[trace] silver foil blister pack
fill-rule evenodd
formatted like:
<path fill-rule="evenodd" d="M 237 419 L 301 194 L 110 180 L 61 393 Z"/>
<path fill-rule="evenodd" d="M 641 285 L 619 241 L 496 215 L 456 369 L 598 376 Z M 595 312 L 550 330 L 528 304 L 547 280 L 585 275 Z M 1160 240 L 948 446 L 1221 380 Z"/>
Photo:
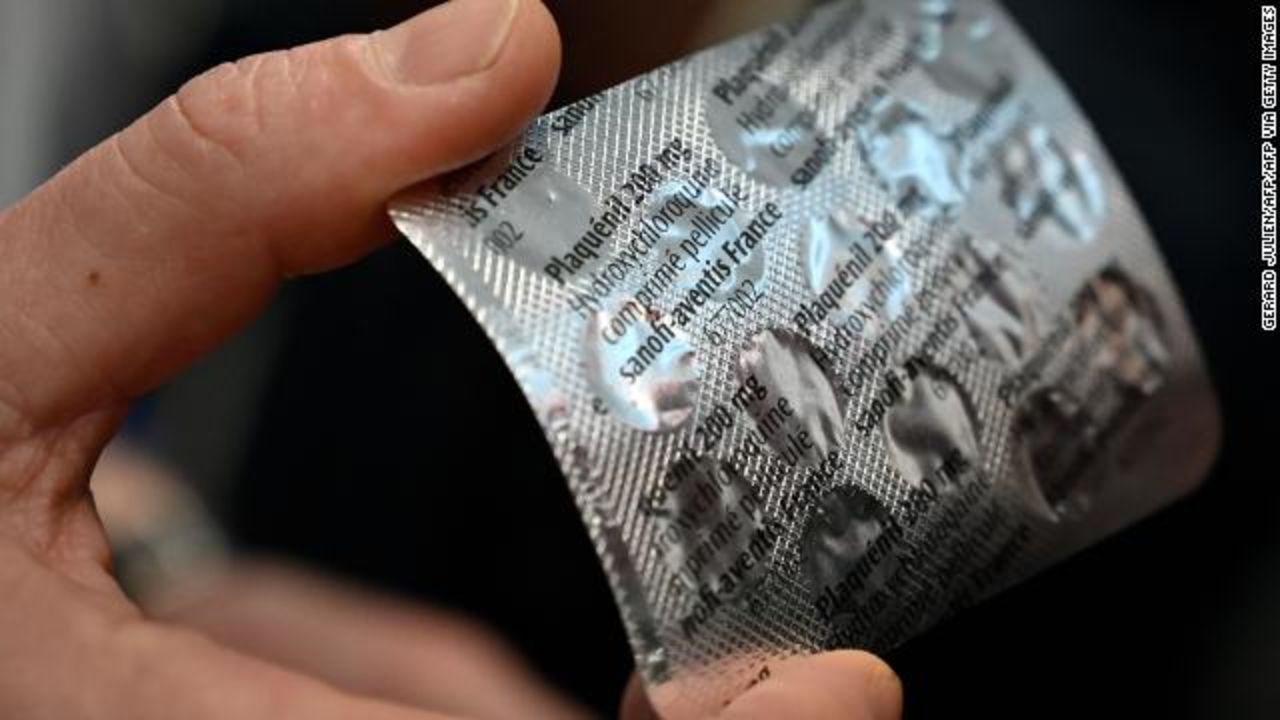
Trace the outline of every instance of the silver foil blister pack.
<path fill-rule="evenodd" d="M 795 655 L 848 646 L 882 651 L 1183 494 L 1200 480 L 1217 448 L 1217 408 L 1183 310 L 1142 219 L 1102 147 L 1064 88 L 1004 13 L 986 0 L 841 0 L 821 4 L 807 15 L 699 54 L 550 114 L 507 151 L 392 203 L 394 220 L 464 300 L 502 353 L 539 418 L 600 553 L 654 702 L 671 718 L 713 711 L 771 674 L 771 663 Z"/>

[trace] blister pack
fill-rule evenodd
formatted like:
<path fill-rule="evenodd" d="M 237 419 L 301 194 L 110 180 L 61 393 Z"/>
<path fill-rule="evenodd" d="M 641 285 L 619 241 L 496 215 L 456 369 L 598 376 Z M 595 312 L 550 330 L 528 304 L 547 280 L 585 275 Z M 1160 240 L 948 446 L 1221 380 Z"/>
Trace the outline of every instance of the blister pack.
<path fill-rule="evenodd" d="M 606 568 L 652 699 L 669 718 L 693 717 L 716 709 L 770 674 L 770 664 L 789 656 L 845 646 L 885 651 L 929 626 L 1167 503 L 1199 483 L 1217 448 L 1217 407 L 1181 303 L 1124 184 L 1069 94 L 1002 10 L 988 0 L 836 0 L 797 18 L 676 63 L 541 118 L 512 149 L 392 203 L 393 219 L 463 299 L 500 350 L 542 424 Z"/>

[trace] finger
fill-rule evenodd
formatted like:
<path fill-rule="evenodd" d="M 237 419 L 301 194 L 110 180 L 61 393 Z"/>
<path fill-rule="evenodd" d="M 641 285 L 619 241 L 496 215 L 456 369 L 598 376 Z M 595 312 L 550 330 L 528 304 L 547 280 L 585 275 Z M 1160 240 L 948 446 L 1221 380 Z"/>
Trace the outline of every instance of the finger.
<path fill-rule="evenodd" d="M 176 716 L 193 720 L 430 720 L 445 720 L 448 716 L 369 697 L 348 694 L 322 682 L 220 646 L 197 634 L 140 622 L 126 627 L 115 641 L 123 652 L 114 658 L 120 661 L 116 667 L 100 668 L 113 683 L 103 694 L 94 698 L 94 712 L 74 717 L 100 716 L 114 720 L 170 720 Z"/>
<path fill-rule="evenodd" d="M 510 647 L 491 632 L 457 616 L 407 604 L 281 565 L 261 563 L 240 567 L 158 601 L 160 616 L 197 630 L 228 647 L 315 677 L 346 691 L 479 720 L 521 720 L 586 718 L 588 713 L 545 686 Z"/>
<path fill-rule="evenodd" d="M 865 652 L 840 651 L 782 663 L 770 678 L 749 690 L 727 707 L 720 717 L 724 720 L 766 720 L 771 718 L 790 717 L 806 720 L 897 720 L 902 714 L 902 694 L 900 682 L 895 674 L 883 661 Z"/>
<path fill-rule="evenodd" d="M 383 202 L 406 185 L 480 158 L 511 138 L 546 103 L 558 69 L 559 45 L 553 21 L 538 0 L 455 0 L 384 33 L 345 37 L 224 65 L 196 78 L 142 119 L 94 149 L 0 218 L 0 396 L 0 421 L 17 417 L 38 429 L 141 394 L 244 323 L 266 302 L 281 277 L 323 270 L 359 257 L 389 237 Z"/>
<path fill-rule="evenodd" d="M 624 693 L 619 714 L 620 720 L 659 720 L 659 717 L 650 702 L 644 687 L 643 681 L 638 674 L 632 674 Z"/>
<path fill-rule="evenodd" d="M 137 612 L 115 595 L 87 587 L 51 571 L 25 550 L 0 539 L 0 584 L 6 601 L 0 604 L 0 717 L 33 720 L 64 718 L 95 718 L 99 720 L 305 720 L 444 720 L 442 715 L 346 693 L 299 674 L 227 650 L 194 633 L 176 630 L 140 619 Z"/>

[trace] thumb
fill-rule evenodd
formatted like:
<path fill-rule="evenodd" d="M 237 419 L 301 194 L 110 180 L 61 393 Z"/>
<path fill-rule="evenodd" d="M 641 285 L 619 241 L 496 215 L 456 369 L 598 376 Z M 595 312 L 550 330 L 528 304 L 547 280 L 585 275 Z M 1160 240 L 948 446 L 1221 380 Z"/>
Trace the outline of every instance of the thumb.
<path fill-rule="evenodd" d="M 0 218 L 0 306 L 16 309 L 0 316 L 0 408 L 24 418 L 26 427 L 45 427 L 144 393 L 245 322 L 264 305 L 281 277 L 323 270 L 359 257 L 391 236 L 383 208 L 387 198 L 403 187 L 480 158 L 514 136 L 547 101 L 558 70 L 559 45 L 553 21 L 539 0 L 455 0 L 385 32 L 340 38 L 221 66 L 195 79 L 135 124 L 92 150 Z"/>

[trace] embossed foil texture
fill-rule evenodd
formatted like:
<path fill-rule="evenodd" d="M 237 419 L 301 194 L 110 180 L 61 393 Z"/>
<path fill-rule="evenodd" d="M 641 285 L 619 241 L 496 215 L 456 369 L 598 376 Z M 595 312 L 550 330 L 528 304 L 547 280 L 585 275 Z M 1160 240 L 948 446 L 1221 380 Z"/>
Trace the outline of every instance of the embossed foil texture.
<path fill-rule="evenodd" d="M 886 649 L 1185 493 L 1202 478 L 1217 448 L 1217 406 L 1179 299 L 1123 182 L 1065 89 L 1002 11 L 991 2 L 825 2 L 808 15 L 686 59 L 544 117 L 512 148 L 431 188 L 408 193 L 392 202 L 392 217 L 484 325 L 523 388 L 563 469 L 605 566 L 654 702 L 671 718 L 713 711 L 768 675 L 778 659 L 835 647 Z"/>

